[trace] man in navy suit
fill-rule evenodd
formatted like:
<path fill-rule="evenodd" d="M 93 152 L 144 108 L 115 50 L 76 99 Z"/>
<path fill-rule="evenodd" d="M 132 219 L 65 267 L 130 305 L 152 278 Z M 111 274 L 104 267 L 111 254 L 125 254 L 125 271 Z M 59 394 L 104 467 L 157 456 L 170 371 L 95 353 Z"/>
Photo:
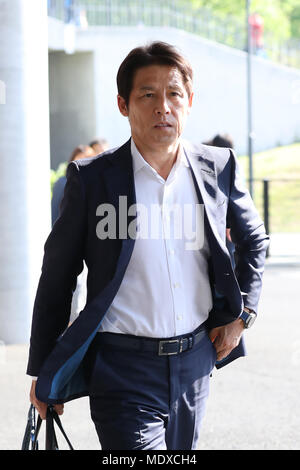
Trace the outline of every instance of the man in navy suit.
<path fill-rule="evenodd" d="M 90 397 L 91 414 L 103 449 L 195 449 L 208 395 L 210 374 L 215 365 L 218 369 L 245 354 L 243 331 L 252 325 L 256 317 L 268 237 L 247 190 L 243 186 L 235 156 L 231 149 L 192 145 L 182 141 L 181 136 L 193 99 L 191 67 L 184 57 L 168 44 L 157 42 L 131 51 L 120 66 L 117 78 L 119 111 L 130 121 L 131 139 L 118 149 L 108 151 L 101 156 L 72 163 L 68 167 L 66 188 L 59 218 L 46 242 L 42 271 L 34 307 L 29 360 L 27 373 L 38 378 L 31 386 L 31 400 L 44 419 L 47 404 L 53 404 L 61 414 L 65 402 L 86 395 Z M 77 276 L 82 271 L 83 259 L 88 267 L 87 303 L 77 319 L 68 328 L 71 300 Z M 236 247 L 234 270 L 226 246 L 226 226 L 231 226 L 231 235 Z"/>

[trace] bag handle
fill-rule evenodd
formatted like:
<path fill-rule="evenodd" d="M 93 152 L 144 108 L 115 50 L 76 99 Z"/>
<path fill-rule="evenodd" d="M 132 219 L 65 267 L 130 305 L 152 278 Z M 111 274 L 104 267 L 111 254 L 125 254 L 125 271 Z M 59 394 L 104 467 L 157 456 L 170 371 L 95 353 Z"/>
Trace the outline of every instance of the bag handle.
<path fill-rule="evenodd" d="M 66 441 L 68 445 L 70 450 L 74 450 L 73 447 L 64 430 L 59 417 L 53 406 L 48 405 L 47 411 L 46 422 L 45 450 L 59 450 L 54 424 L 54 420 Z M 29 443 L 31 438 L 32 450 L 38 450 L 38 437 L 42 422 L 42 418 L 38 415 L 37 421 L 35 425 L 35 407 L 31 404 L 29 411 L 27 424 L 23 441 L 22 446 L 22 450 L 29 450 Z"/>
<path fill-rule="evenodd" d="M 42 421 L 42 420 L 39 414 L 38 416 L 36 426 L 33 430 L 32 432 L 33 432 L 32 446 L 32 450 L 38 450 L 38 437 Z M 35 414 L 35 409 L 33 406 L 34 412 Z"/>
<path fill-rule="evenodd" d="M 56 436 L 54 426 L 54 420 L 66 441 L 68 445 L 70 450 L 74 450 L 72 445 L 65 432 L 58 414 L 52 406 L 48 406 L 47 414 L 46 425 L 48 425 L 48 433 L 49 443 L 57 447 L 56 451 L 58 448 Z M 47 439 L 47 426 L 46 428 L 46 441 Z"/>
<path fill-rule="evenodd" d="M 33 450 L 33 445 L 35 440 L 35 444 L 36 448 L 38 448 L 38 444 L 36 432 L 38 435 L 39 429 L 36 423 L 35 410 L 34 406 L 32 404 L 29 409 L 27 419 L 27 423 L 24 436 L 23 439 L 21 450 L 30 450 L 30 442 L 31 444 L 31 450 Z M 40 423 L 39 426 L 40 428 Z"/>

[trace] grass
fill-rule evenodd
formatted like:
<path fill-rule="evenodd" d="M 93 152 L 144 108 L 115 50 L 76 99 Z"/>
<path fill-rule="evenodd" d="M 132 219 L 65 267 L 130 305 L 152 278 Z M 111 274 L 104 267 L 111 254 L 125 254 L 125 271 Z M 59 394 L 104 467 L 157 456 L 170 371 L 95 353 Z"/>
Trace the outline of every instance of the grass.
<path fill-rule="evenodd" d="M 271 233 L 288 232 L 300 232 L 300 143 L 279 147 L 262 152 L 254 154 L 253 159 L 253 169 L 255 181 L 253 187 L 254 197 L 254 201 L 261 216 L 263 217 L 263 179 L 267 179 L 270 181 L 269 188 L 270 210 L 269 220 Z M 248 177 L 249 161 L 247 156 L 240 156 L 239 161 L 246 177 Z"/>

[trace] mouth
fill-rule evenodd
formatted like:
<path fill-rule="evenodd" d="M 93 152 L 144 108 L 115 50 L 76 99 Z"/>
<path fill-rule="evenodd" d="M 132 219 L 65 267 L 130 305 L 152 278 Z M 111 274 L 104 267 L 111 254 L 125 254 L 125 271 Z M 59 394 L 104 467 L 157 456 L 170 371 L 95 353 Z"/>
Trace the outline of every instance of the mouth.
<path fill-rule="evenodd" d="M 166 122 L 161 122 L 159 123 L 158 123 L 153 127 L 158 128 L 168 128 L 172 127 L 171 124 L 170 124 Z"/>

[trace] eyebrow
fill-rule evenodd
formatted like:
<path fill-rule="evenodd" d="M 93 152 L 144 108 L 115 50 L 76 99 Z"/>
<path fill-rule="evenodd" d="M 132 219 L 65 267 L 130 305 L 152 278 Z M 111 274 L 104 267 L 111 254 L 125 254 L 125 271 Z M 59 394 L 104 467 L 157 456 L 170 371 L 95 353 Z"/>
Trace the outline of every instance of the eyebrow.
<path fill-rule="evenodd" d="M 146 86 L 142 86 L 138 89 L 143 90 L 154 90 L 154 87 L 145 85 Z"/>
<path fill-rule="evenodd" d="M 145 85 L 138 88 L 142 91 L 147 90 L 155 90 L 155 87 L 154 87 L 150 85 Z M 167 87 L 170 89 L 181 89 L 182 87 L 178 84 L 171 84 Z"/>

